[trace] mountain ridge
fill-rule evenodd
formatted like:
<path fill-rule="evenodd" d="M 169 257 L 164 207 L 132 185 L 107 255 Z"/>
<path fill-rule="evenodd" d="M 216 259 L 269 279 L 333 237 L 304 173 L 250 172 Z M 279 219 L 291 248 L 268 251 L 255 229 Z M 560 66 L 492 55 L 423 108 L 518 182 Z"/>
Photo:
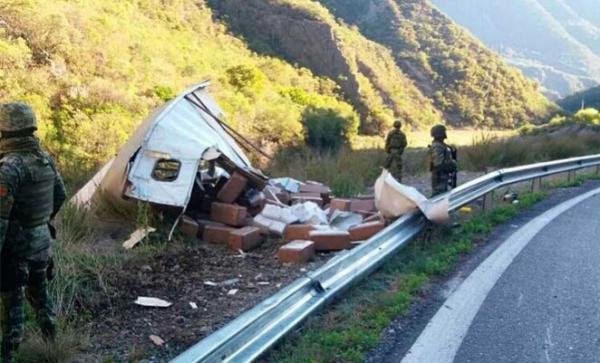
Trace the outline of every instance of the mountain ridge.
<path fill-rule="evenodd" d="M 592 1 L 582 0 L 567 2 L 563 0 L 533 0 L 529 1 L 511 0 L 500 2 L 489 0 L 432 0 L 433 4 L 455 21 L 469 30 L 490 48 L 498 52 L 511 64 L 517 65 L 528 75 L 538 80 L 544 86 L 546 95 L 556 99 L 593 86 L 600 83 L 600 25 L 592 20 L 597 15 L 600 20 L 600 11 L 597 4 L 591 13 Z"/>
<path fill-rule="evenodd" d="M 452 25 L 449 19 L 422 0 L 400 1 L 379 0 L 359 1 L 347 1 L 325 0 L 320 2 L 300 0 L 221 0 L 209 2 L 219 18 L 227 23 L 233 31 L 248 40 L 251 44 L 258 43 L 257 51 L 268 49 L 268 54 L 282 55 L 289 60 L 310 68 L 318 74 L 320 65 L 307 63 L 303 56 L 295 56 L 280 50 L 281 45 L 292 47 L 296 44 L 286 43 L 288 29 L 281 29 L 276 22 L 264 21 L 274 14 L 283 14 L 282 9 L 291 9 L 295 12 L 316 12 L 322 16 L 317 20 L 340 33 L 354 35 L 346 37 L 368 44 L 382 45 L 389 50 L 398 69 L 387 75 L 394 74 L 399 79 L 407 78 L 415 84 L 421 94 L 430 98 L 448 121 L 455 126 L 492 126 L 509 127 L 522 123 L 541 119 L 551 107 L 547 100 L 540 96 L 534 83 L 526 79 L 517 71 L 505 65 L 501 60 L 461 29 Z M 381 80 L 386 77 L 374 73 L 368 78 Z M 315 49 L 318 58 L 324 49 Z M 335 74 L 330 72 L 324 74 L 335 79 Z M 298 15 L 290 16 L 291 23 Z M 317 10 L 317 2 L 324 6 Z"/>

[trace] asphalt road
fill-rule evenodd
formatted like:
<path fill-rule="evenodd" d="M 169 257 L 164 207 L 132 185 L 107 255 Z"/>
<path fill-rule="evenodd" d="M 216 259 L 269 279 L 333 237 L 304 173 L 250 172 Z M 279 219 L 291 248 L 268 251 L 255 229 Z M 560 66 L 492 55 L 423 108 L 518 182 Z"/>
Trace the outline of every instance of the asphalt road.
<path fill-rule="evenodd" d="M 455 362 L 579 362 L 600 362 L 600 197 L 595 196 L 579 204 L 557 217 L 532 239 L 503 274 L 489 294 L 475 318 L 455 358 Z"/>
<path fill-rule="evenodd" d="M 575 363 L 600 362 L 600 195 L 596 195 L 579 202 L 539 217 L 515 233 L 498 251 L 482 264 L 463 284 L 462 292 L 460 286 L 456 292 L 459 300 L 452 301 L 452 295 L 434 317 L 402 362 L 472 362 L 481 363 L 548 362 Z M 494 272 L 498 263 L 507 265 Z M 488 284 L 489 289 L 479 287 Z M 440 314 L 446 316 L 436 320 Z"/>

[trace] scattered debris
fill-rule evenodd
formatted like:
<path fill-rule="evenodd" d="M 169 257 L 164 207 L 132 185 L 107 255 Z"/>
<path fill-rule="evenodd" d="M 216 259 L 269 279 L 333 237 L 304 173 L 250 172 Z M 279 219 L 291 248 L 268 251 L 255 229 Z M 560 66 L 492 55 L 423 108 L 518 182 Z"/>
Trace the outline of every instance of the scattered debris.
<path fill-rule="evenodd" d="M 322 231 L 316 230 L 310 232 L 310 240 L 315 243 L 315 249 L 318 251 L 336 251 L 346 249 L 351 246 L 350 235 L 347 231 L 332 230 Z"/>
<path fill-rule="evenodd" d="M 227 294 L 228 296 L 232 296 L 236 294 L 239 290 L 240 289 L 233 289 L 229 290 Z"/>
<path fill-rule="evenodd" d="M 387 170 L 384 170 L 375 183 L 375 201 L 377 209 L 387 218 L 395 218 L 414 211 L 420 209 L 423 213 L 430 221 L 441 224 L 447 224 L 451 221 L 448 210 L 449 200 L 447 197 L 436 203 L 431 202 L 416 189 L 402 184 L 395 180 Z"/>
<path fill-rule="evenodd" d="M 349 229 L 350 237 L 351 241 L 362 241 L 367 240 L 378 233 L 385 228 L 385 224 L 380 221 L 371 222 L 355 225 Z"/>
<path fill-rule="evenodd" d="M 196 303 L 194 302 L 190 302 L 189 304 L 191 308 L 195 310 L 199 308 L 198 307 Z"/>
<path fill-rule="evenodd" d="M 234 285 L 238 283 L 239 283 L 240 279 L 238 278 L 234 278 L 232 279 L 226 280 L 220 283 L 219 285 L 222 286 L 229 286 Z"/>
<path fill-rule="evenodd" d="M 158 298 L 150 297 L 138 297 L 136 301 L 134 303 L 141 306 L 149 307 L 153 307 L 166 308 L 172 306 L 172 303 L 169 302 Z"/>
<path fill-rule="evenodd" d="M 460 208 L 459 209 L 458 211 L 463 214 L 470 214 L 472 212 L 472 208 L 468 206 L 464 206 Z"/>
<path fill-rule="evenodd" d="M 156 335 L 150 335 L 149 337 L 152 342 L 156 345 L 158 346 L 162 346 L 166 343 L 165 342 L 163 339 Z"/>
<path fill-rule="evenodd" d="M 286 177 L 284 178 L 279 178 L 271 179 L 270 184 L 276 186 L 280 187 L 284 190 L 291 193 L 298 193 L 303 183 L 299 181 L 292 178 Z"/>
<path fill-rule="evenodd" d="M 311 241 L 301 240 L 297 240 L 289 243 L 281 247 L 278 252 L 278 257 L 282 263 L 305 263 L 309 261 L 315 254 L 315 243 Z"/>
<path fill-rule="evenodd" d="M 503 202 L 507 203 L 518 204 L 519 202 L 519 197 L 518 193 L 514 192 L 508 192 L 502 197 Z"/>
<path fill-rule="evenodd" d="M 144 228 L 140 228 L 133 232 L 130 236 L 123 244 L 123 248 L 130 250 L 150 234 L 156 231 L 156 229 L 151 227 L 146 227 Z"/>

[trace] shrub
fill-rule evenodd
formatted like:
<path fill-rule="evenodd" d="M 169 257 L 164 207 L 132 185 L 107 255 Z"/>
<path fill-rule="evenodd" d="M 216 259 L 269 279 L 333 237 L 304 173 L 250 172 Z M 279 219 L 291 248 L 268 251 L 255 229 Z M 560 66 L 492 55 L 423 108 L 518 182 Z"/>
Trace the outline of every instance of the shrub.
<path fill-rule="evenodd" d="M 593 108 L 587 108 L 589 109 L 584 109 L 576 113 L 574 117 L 575 121 L 581 124 L 588 125 L 600 125 L 600 111 Z"/>
<path fill-rule="evenodd" d="M 256 94 L 260 94 L 265 90 L 266 77 L 262 71 L 255 67 L 244 65 L 237 65 L 226 70 L 226 74 L 228 78 L 228 82 L 239 91 L 249 96 Z"/>
<path fill-rule="evenodd" d="M 337 110 L 331 108 L 309 107 L 303 112 L 303 121 L 306 131 L 306 141 L 309 146 L 322 150 L 337 150 L 344 144 L 348 143 L 353 136 L 357 134 L 358 130 L 358 123 L 356 118 L 349 118 L 345 117 Z"/>

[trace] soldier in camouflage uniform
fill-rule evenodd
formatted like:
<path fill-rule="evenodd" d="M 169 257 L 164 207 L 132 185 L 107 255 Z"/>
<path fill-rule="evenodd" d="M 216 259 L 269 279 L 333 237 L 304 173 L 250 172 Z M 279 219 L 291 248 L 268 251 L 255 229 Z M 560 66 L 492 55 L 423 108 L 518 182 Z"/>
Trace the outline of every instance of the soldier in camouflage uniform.
<path fill-rule="evenodd" d="M 394 128 L 387 136 L 385 146 L 385 150 L 388 155 L 386 160 L 384 166 L 398 182 L 402 182 L 402 156 L 407 144 L 407 140 L 405 135 L 401 130 L 401 121 L 398 120 L 394 122 Z"/>
<path fill-rule="evenodd" d="M 36 127 L 35 115 L 29 106 L 21 103 L 0 104 L 0 247 L 1 251 L 0 272 L 0 323 L 2 327 L 2 337 L 1 354 L 2 362 L 9 362 L 23 339 L 24 329 L 24 302 L 25 294 L 36 314 L 37 320 L 42 332 L 46 338 L 52 340 L 56 333 L 55 316 L 48 292 L 48 271 L 52 238 L 49 223 L 59 210 L 65 199 L 65 190 L 63 182 L 48 154 L 43 150 L 34 134 Z"/>
<path fill-rule="evenodd" d="M 448 191 L 450 182 L 451 174 L 456 172 L 457 168 L 457 163 L 453 156 L 454 152 L 452 147 L 446 144 L 444 140 L 447 138 L 445 125 L 436 125 L 431 130 L 431 135 L 433 139 L 432 145 L 429 146 L 430 166 L 430 170 L 432 174 L 432 195 L 434 196 Z"/>

